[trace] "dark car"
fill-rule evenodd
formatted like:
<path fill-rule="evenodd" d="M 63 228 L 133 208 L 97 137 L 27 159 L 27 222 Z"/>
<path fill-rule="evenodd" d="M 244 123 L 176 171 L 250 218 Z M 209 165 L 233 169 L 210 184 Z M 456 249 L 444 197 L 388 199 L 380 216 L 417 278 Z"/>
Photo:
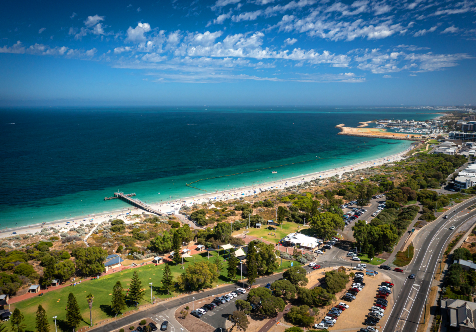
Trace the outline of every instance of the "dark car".
<path fill-rule="evenodd" d="M 156 325 L 154 323 L 150 322 L 149 325 L 151 331 L 157 331 L 158 329 Z"/>
<path fill-rule="evenodd" d="M 399 268 L 395 268 L 394 271 L 397 272 L 404 272 L 403 269 Z"/>
<path fill-rule="evenodd" d="M 198 318 L 201 318 L 202 315 L 204 315 L 199 312 L 195 310 L 191 312 L 191 316 L 192 315 Z"/>
<path fill-rule="evenodd" d="M 376 321 L 372 320 L 369 318 L 368 317 L 365 321 L 365 325 L 375 326 L 377 323 Z"/>
<path fill-rule="evenodd" d="M 416 275 L 415 277 L 415 274 L 412 274 L 407 277 L 410 279 L 415 279 Z"/>
<path fill-rule="evenodd" d="M 138 326 L 135 330 L 135 331 L 142 332 L 143 330 L 144 329 L 140 326 Z"/>
<path fill-rule="evenodd" d="M 160 330 L 162 331 L 166 331 L 168 327 L 168 321 L 164 321 L 161 325 L 161 326 Z"/>
<path fill-rule="evenodd" d="M 391 270 L 391 267 L 387 265 L 380 265 L 380 268 L 386 270 Z"/>

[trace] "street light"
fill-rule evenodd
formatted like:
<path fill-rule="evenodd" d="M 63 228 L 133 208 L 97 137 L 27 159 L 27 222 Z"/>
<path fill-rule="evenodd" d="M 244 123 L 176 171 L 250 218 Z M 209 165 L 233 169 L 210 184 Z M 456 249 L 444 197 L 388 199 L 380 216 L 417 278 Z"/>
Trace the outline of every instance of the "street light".
<path fill-rule="evenodd" d="M 194 309 L 194 305 L 195 297 L 192 297 L 193 301 L 193 311 Z"/>
<path fill-rule="evenodd" d="M 55 332 L 57 332 L 57 328 L 56 323 L 57 316 L 54 316 L 53 318 L 55 321 Z"/>
<path fill-rule="evenodd" d="M 152 282 L 148 284 L 151 286 L 151 304 L 152 302 Z"/>

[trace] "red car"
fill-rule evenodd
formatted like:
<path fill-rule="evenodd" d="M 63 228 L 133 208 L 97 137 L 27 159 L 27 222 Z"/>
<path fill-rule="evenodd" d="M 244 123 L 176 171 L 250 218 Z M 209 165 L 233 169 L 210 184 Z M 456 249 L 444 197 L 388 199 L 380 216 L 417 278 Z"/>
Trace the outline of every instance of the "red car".
<path fill-rule="evenodd" d="M 395 268 L 394 271 L 397 272 L 403 272 L 401 273 L 405 272 L 400 268 Z"/>
<path fill-rule="evenodd" d="M 395 286 L 394 285 L 394 284 L 388 281 L 383 282 L 391 287 Z"/>
<path fill-rule="evenodd" d="M 320 265 L 316 265 L 314 266 L 313 267 L 314 270 L 321 268 L 321 266 Z"/>
<path fill-rule="evenodd" d="M 349 290 L 352 291 L 359 292 L 361 291 L 357 288 L 350 288 Z"/>
<path fill-rule="evenodd" d="M 336 306 L 335 308 L 339 309 L 343 311 L 347 309 L 346 308 L 342 306 Z"/>
<path fill-rule="evenodd" d="M 386 308 L 387 307 L 381 304 L 377 303 L 377 304 L 374 305 L 377 306 L 385 310 Z"/>

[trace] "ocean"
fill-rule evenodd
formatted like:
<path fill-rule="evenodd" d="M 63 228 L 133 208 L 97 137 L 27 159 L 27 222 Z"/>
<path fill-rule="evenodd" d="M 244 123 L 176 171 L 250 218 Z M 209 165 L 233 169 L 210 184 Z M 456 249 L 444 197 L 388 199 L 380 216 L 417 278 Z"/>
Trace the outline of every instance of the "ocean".
<path fill-rule="evenodd" d="M 0 109 L 0 228 L 26 225 L 104 212 L 130 207 L 120 200 L 103 201 L 106 196 L 111 196 L 118 190 L 128 193 L 136 193 L 138 198 L 149 203 L 158 202 L 270 181 L 352 164 L 400 152 L 407 148 L 411 142 L 336 135 L 339 131 L 335 126 L 344 122 L 348 126 L 357 126 L 359 122 L 383 118 L 425 120 L 438 116 L 422 109 L 386 108 L 295 108 L 289 107 L 247 108 L 178 108 L 66 108 Z"/>

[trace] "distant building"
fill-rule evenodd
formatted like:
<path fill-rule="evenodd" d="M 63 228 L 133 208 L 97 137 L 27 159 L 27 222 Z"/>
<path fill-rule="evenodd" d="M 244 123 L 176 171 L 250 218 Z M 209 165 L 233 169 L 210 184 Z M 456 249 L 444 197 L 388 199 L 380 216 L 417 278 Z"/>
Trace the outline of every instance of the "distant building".
<path fill-rule="evenodd" d="M 476 308 L 476 303 L 462 300 L 447 299 L 449 300 L 441 300 L 441 307 L 442 311 L 446 312 L 448 325 L 458 331 L 463 332 L 476 332 L 475 322 Z"/>
<path fill-rule="evenodd" d="M 40 290 L 40 285 L 31 285 L 28 291 L 30 293 L 38 293 Z"/>
<path fill-rule="evenodd" d="M 473 269 L 471 270 L 476 270 L 476 264 L 470 261 L 459 259 L 460 260 L 456 260 L 452 263 L 456 264 L 460 264 L 461 265 L 463 269 L 468 270 Z"/>
<path fill-rule="evenodd" d="M 285 245 L 302 247 L 303 248 L 313 249 L 319 246 L 320 243 L 322 243 L 322 240 L 299 233 L 291 233 L 286 236 L 286 237 L 282 239 L 282 241 Z"/>
<path fill-rule="evenodd" d="M 107 272 L 111 269 L 119 268 L 122 264 L 121 264 L 124 260 L 117 254 L 113 254 L 106 257 L 106 260 L 104 264 L 106 272 Z"/>
<path fill-rule="evenodd" d="M 475 177 L 463 176 L 457 176 L 454 181 L 454 187 L 461 190 L 462 189 L 467 189 L 476 185 L 476 179 Z"/>

